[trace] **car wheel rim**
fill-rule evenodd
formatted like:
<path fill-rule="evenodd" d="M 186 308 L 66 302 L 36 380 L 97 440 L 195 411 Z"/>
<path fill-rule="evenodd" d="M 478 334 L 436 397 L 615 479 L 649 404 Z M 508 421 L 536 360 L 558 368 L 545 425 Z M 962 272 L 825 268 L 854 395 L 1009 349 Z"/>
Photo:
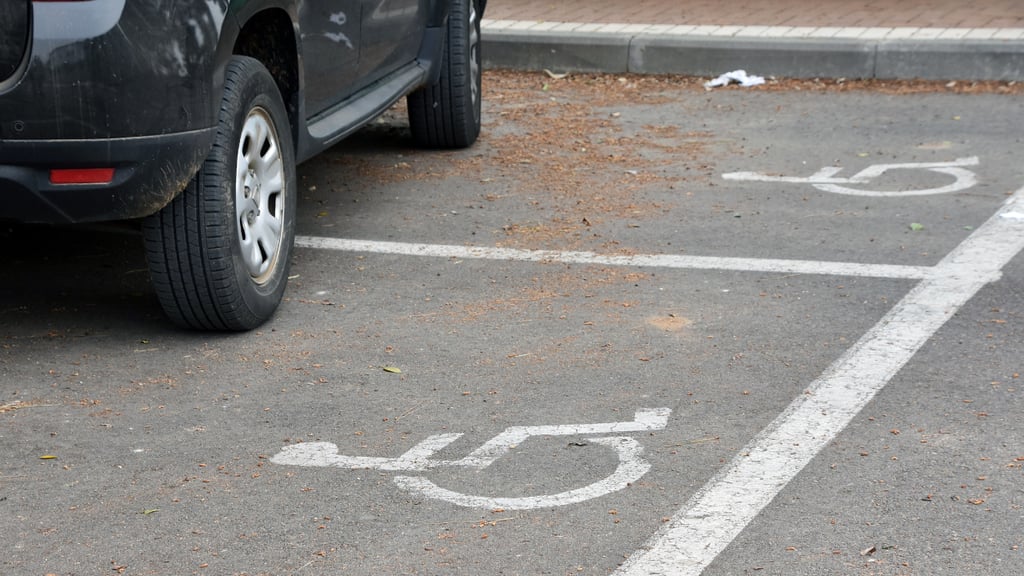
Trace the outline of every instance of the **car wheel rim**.
<path fill-rule="evenodd" d="M 470 80 L 471 88 L 471 98 L 474 111 L 479 111 L 480 105 L 480 81 L 481 77 L 480 48 L 480 32 L 478 18 L 478 14 L 475 1 L 470 0 L 469 5 Z"/>
<path fill-rule="evenodd" d="M 285 212 L 285 178 L 283 161 L 277 133 L 266 110 L 256 107 L 246 117 L 240 136 L 237 154 L 235 189 L 235 203 L 242 260 L 252 280 L 258 284 L 265 284 L 275 271 L 283 237 Z"/>

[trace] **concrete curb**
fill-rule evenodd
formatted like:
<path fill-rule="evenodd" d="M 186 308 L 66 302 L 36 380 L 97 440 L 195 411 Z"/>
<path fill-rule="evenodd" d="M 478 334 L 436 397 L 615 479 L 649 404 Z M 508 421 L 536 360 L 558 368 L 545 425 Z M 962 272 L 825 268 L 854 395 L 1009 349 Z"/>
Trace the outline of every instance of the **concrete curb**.
<path fill-rule="evenodd" d="M 936 39 L 932 40 L 866 40 L 847 38 L 781 38 L 540 31 L 484 28 L 482 49 L 485 67 L 524 70 L 549 70 L 557 72 L 584 72 L 666 74 L 713 76 L 741 68 L 752 74 L 769 77 L 810 78 L 972 80 L 1024 81 L 1024 42 L 1013 40 Z"/>

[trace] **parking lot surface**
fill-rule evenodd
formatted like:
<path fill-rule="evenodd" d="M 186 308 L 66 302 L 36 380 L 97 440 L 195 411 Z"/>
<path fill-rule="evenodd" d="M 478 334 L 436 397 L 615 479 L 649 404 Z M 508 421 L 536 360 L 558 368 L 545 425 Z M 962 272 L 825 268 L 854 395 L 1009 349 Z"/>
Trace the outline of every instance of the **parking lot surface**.
<path fill-rule="evenodd" d="M 707 90 L 696 80 L 667 77 L 490 73 L 486 77 L 485 133 L 475 148 L 451 153 L 414 151 L 400 109 L 300 168 L 299 244 L 285 301 L 273 321 L 251 334 L 206 334 L 177 331 L 167 323 L 149 289 L 140 240 L 132 227 L 52 229 L 5 227 L 0 294 L 0 526 L 9 550 L 0 563 L 2 574 L 945 574 L 1018 574 L 1024 559 L 1022 372 L 1024 353 L 1024 184 L 1019 87 L 816 82 Z"/>

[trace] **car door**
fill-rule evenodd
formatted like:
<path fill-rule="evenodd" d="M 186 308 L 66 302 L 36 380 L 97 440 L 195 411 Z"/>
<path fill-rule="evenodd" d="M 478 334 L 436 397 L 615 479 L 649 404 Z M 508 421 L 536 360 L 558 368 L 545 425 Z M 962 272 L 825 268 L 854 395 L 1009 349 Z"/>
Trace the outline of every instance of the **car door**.
<path fill-rule="evenodd" d="M 429 0 L 363 0 L 361 57 L 359 68 L 361 79 L 365 82 L 372 82 L 407 63 L 414 61 L 419 51 L 426 23 Z"/>
<path fill-rule="evenodd" d="M 305 85 L 306 116 L 311 117 L 351 95 L 358 86 L 360 51 L 360 35 L 362 0 L 312 0 L 300 3 L 300 26 Z"/>

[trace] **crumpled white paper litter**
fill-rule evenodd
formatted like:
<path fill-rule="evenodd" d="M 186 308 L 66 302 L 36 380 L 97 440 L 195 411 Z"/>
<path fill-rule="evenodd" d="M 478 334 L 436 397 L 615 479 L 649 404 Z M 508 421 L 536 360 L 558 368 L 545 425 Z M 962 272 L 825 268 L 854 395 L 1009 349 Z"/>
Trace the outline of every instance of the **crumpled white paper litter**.
<path fill-rule="evenodd" d="M 743 87 L 750 87 L 764 84 L 765 79 L 760 76 L 748 75 L 745 70 L 737 70 L 720 75 L 715 79 L 704 83 L 705 89 L 711 89 L 717 87 L 725 86 L 733 82 L 737 83 Z"/>

